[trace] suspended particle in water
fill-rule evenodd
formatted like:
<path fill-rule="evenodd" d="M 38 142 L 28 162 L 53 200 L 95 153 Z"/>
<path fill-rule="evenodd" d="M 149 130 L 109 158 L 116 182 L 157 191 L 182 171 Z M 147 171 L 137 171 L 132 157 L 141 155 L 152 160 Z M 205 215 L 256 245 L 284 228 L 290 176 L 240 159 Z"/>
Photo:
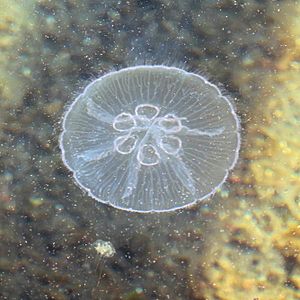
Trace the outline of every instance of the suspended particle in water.
<path fill-rule="evenodd" d="M 222 184 L 237 161 L 240 144 L 239 121 L 232 104 L 220 91 L 217 87 L 201 76 L 178 68 L 158 65 L 151 66 L 145 65 L 132 67 L 109 73 L 97 79 L 87 86 L 82 94 L 77 97 L 64 116 L 60 145 L 64 163 L 71 170 L 76 181 L 89 195 L 99 201 L 121 209 L 140 212 L 167 211 L 178 209 L 210 197 Z"/>

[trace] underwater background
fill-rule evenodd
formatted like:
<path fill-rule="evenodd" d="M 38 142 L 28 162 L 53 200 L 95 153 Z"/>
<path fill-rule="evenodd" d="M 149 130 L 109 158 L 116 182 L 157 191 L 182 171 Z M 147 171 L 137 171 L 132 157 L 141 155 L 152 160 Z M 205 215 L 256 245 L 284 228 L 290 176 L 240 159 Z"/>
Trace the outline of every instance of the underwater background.
<path fill-rule="evenodd" d="M 71 0 L 32 0 L 22 1 L 0 0 L 0 7 L 0 223 L 0 299 L 124 299 L 128 300 L 151 299 L 248 299 L 270 300 L 300 299 L 300 123 L 300 1 L 170 0 L 87 1 Z M 242 146 L 238 164 L 225 184 L 211 200 L 200 203 L 190 208 L 169 213 L 143 214 L 122 211 L 102 204 L 90 198 L 74 184 L 72 177 L 62 162 L 58 142 L 63 112 L 89 82 L 106 72 L 141 63 L 162 63 L 179 66 L 206 76 L 230 95 L 242 122 Z M 116 250 L 112 257 L 101 256 L 94 245 L 97 240 L 109 241 Z"/>

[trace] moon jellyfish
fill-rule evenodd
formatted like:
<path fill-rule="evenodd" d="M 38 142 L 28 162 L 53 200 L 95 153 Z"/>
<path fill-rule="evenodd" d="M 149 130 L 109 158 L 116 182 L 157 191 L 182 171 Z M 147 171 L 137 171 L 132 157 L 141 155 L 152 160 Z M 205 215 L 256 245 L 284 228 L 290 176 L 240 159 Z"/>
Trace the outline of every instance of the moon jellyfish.
<path fill-rule="evenodd" d="M 225 180 L 229 172 L 234 166 L 237 160 L 240 143 L 239 122 L 233 106 L 217 87 L 201 76 L 178 68 L 158 65 L 150 66 L 145 65 L 127 68 L 107 74 L 90 83 L 71 105 L 64 117 L 60 145 L 64 163 L 71 170 L 78 185 L 95 199 L 121 209 L 140 212 L 168 211 L 181 208 L 210 197 Z"/>

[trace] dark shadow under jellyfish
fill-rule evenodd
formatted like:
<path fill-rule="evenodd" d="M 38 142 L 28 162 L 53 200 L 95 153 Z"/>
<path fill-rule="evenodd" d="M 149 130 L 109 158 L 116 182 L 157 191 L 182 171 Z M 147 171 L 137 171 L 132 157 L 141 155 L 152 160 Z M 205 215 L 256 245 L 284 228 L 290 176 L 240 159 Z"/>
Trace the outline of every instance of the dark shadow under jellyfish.
<path fill-rule="evenodd" d="M 159 66 L 136 66 L 109 73 L 94 81 L 86 87 L 83 93 L 77 97 L 64 116 L 60 145 L 65 165 L 71 170 L 77 183 L 92 197 L 99 201 L 121 209 L 141 212 L 166 211 L 178 209 L 210 197 L 226 179 L 229 170 L 233 168 L 237 160 L 240 143 L 238 119 L 231 103 L 218 88 L 199 75 L 176 68 Z"/>

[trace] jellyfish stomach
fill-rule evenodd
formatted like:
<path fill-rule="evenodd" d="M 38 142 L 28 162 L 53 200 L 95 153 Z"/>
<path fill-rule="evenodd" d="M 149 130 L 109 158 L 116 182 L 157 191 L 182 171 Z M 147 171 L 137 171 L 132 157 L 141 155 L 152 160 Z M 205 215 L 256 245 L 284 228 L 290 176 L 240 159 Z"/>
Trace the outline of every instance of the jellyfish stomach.
<path fill-rule="evenodd" d="M 133 114 L 126 112 L 122 112 L 113 119 L 113 128 L 121 134 L 114 141 L 114 150 L 120 154 L 125 155 L 131 154 L 136 157 L 139 164 L 147 167 L 158 165 L 160 162 L 170 158 L 178 158 L 183 152 L 183 148 L 182 137 L 187 135 L 196 136 L 204 135 L 212 137 L 223 133 L 224 129 L 223 127 L 207 130 L 191 129 L 181 123 L 188 119 L 182 118 L 173 113 L 169 113 L 163 116 L 158 115 L 162 112 L 158 106 L 151 104 L 140 104 L 135 109 Z"/>

